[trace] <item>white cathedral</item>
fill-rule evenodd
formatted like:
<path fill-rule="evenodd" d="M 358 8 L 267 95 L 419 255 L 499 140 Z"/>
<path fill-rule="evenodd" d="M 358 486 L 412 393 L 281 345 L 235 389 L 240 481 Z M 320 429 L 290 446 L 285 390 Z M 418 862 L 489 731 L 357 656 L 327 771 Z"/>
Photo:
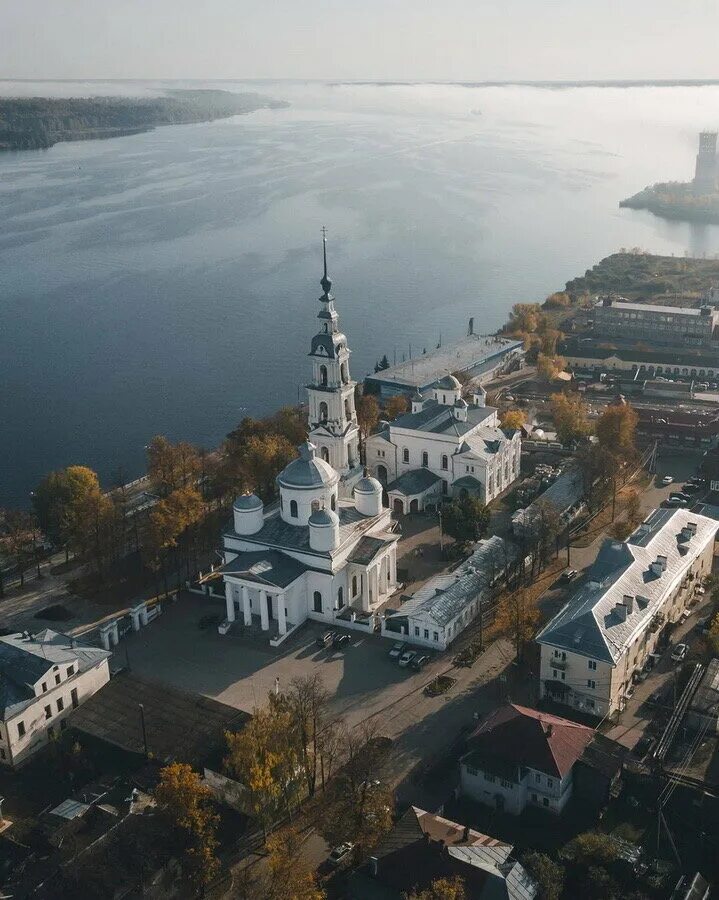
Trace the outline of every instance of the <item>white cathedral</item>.
<path fill-rule="evenodd" d="M 242 495 L 233 503 L 233 529 L 223 534 L 223 563 L 221 570 L 225 588 L 227 618 L 218 629 L 224 634 L 234 627 L 253 625 L 253 616 L 275 645 L 307 618 L 330 623 L 341 615 L 346 620 L 348 608 L 357 615 L 367 617 L 396 590 L 396 544 L 399 536 L 391 531 L 390 509 L 383 507 L 382 486 L 377 479 L 363 475 L 359 460 L 359 434 L 349 362 L 350 353 L 345 336 L 340 330 L 327 270 L 326 240 L 323 236 L 324 273 L 321 283 L 320 331 L 311 340 L 312 382 L 309 386 L 309 438 L 299 449 L 300 455 L 278 475 L 279 503 L 266 511 L 260 498 L 253 494 Z"/>

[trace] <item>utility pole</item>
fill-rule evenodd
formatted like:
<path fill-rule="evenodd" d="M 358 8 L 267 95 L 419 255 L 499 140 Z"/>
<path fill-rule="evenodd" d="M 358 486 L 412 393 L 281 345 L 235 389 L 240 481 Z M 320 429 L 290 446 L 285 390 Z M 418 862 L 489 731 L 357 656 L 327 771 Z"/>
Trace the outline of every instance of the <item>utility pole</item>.
<path fill-rule="evenodd" d="M 443 529 L 442 513 L 441 504 L 438 508 L 438 513 L 440 533 L 440 548 L 441 556 L 444 557 Z"/>
<path fill-rule="evenodd" d="M 146 727 L 145 716 L 144 704 L 138 702 L 138 706 L 140 713 L 141 726 L 145 758 L 148 759 L 149 757 L 147 735 Z"/>

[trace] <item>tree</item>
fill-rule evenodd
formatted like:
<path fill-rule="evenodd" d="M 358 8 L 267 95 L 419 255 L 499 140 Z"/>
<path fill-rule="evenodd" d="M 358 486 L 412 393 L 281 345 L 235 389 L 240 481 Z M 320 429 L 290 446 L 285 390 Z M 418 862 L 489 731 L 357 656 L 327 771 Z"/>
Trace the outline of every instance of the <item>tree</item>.
<path fill-rule="evenodd" d="M 148 474 L 158 493 L 164 496 L 186 485 L 196 483 L 199 478 L 202 467 L 200 455 L 197 449 L 187 442 L 180 442 L 174 446 L 163 436 L 156 436 L 150 442 L 147 448 L 148 464 L 147 468 Z"/>
<path fill-rule="evenodd" d="M 464 881 L 458 876 L 447 878 L 434 879 L 426 890 L 415 891 L 405 896 L 407 900 L 464 900 L 468 896 L 466 892 Z"/>
<path fill-rule="evenodd" d="M 524 857 L 521 863 L 538 884 L 540 889 L 539 900 L 561 900 L 564 884 L 565 873 L 564 868 L 547 855 L 539 852 L 529 852 Z"/>
<path fill-rule="evenodd" d="M 526 304 L 516 303 L 512 308 L 509 321 L 505 329 L 510 333 L 514 333 L 533 332 L 540 331 L 546 320 L 546 316 L 542 313 L 540 305 L 536 303 L 530 304 Z"/>
<path fill-rule="evenodd" d="M 552 309 L 563 309 L 569 307 L 571 304 L 571 300 L 569 296 L 566 292 L 556 292 L 548 296 L 543 305 L 545 308 Z"/>
<path fill-rule="evenodd" d="M 276 494 L 276 477 L 297 455 L 295 447 L 285 438 L 278 434 L 270 434 L 263 437 L 256 436 L 249 438 L 244 448 L 240 462 L 240 470 L 246 483 L 251 486 L 265 502 L 272 500 Z"/>
<path fill-rule="evenodd" d="M 391 421 L 407 411 L 409 406 L 406 396 L 402 394 L 390 398 L 385 405 L 384 412 L 387 419 Z"/>
<path fill-rule="evenodd" d="M 266 876 L 262 885 L 256 885 L 253 889 L 252 896 L 264 900 L 319 900 L 324 900 L 326 894 L 317 884 L 316 877 L 312 867 L 302 854 L 302 836 L 291 826 L 277 830 L 267 838 L 266 847 L 268 855 Z"/>
<path fill-rule="evenodd" d="M 638 416 L 635 410 L 627 403 L 609 405 L 597 420 L 596 427 L 596 434 L 601 448 L 613 454 L 623 461 L 629 461 L 636 456 L 636 446 L 635 441 Z"/>
<path fill-rule="evenodd" d="M 555 380 L 560 373 L 564 370 L 566 363 L 564 359 L 560 356 L 548 355 L 539 351 L 537 358 L 537 374 L 544 380 L 548 382 Z"/>
<path fill-rule="evenodd" d="M 241 782 L 247 790 L 247 810 L 267 829 L 283 815 L 292 813 L 301 798 L 304 779 L 290 711 L 284 699 L 270 695 L 268 707 L 254 710 L 251 719 L 240 732 L 226 734 L 228 751 L 224 761 L 224 768 L 229 776 Z"/>
<path fill-rule="evenodd" d="M 178 834 L 183 850 L 183 870 L 198 893 L 213 879 L 219 867 L 219 861 L 215 852 L 218 844 L 216 836 L 218 817 L 214 812 L 210 803 L 211 793 L 190 765 L 180 763 L 173 763 L 160 770 L 160 779 L 155 791 L 155 798 L 158 806 L 170 825 Z"/>
<path fill-rule="evenodd" d="M 606 496 L 608 489 L 613 485 L 619 471 L 619 463 L 617 457 L 597 444 L 585 444 L 579 448 L 576 457 L 577 463 L 582 474 L 584 495 L 590 508 L 602 502 Z"/>
<path fill-rule="evenodd" d="M 20 581 L 20 587 L 24 586 L 25 573 L 32 564 L 34 556 L 34 534 L 35 526 L 33 517 L 24 510 L 10 509 L 0 513 L 0 549 L 5 550 L 13 562 Z"/>
<path fill-rule="evenodd" d="M 365 393 L 360 395 L 357 391 L 355 395 L 357 417 L 360 434 L 361 444 L 361 454 L 364 458 L 364 446 L 368 437 L 372 434 L 379 421 L 379 405 L 376 398 L 370 394 Z"/>
<path fill-rule="evenodd" d="M 328 725 L 328 708 L 330 696 L 319 673 L 315 672 L 309 675 L 292 679 L 287 697 L 287 703 L 297 740 L 300 758 L 306 781 L 308 796 L 314 796 L 318 774 L 321 764 L 322 745 L 321 734 Z"/>
<path fill-rule="evenodd" d="M 588 407 L 579 396 L 570 394 L 556 393 L 551 395 L 550 402 L 550 409 L 559 440 L 564 444 L 568 444 L 586 437 L 591 432 L 591 426 L 588 417 Z"/>
<path fill-rule="evenodd" d="M 486 532 L 489 526 L 490 518 L 490 511 L 488 507 L 475 497 L 466 496 L 455 499 L 443 510 L 442 522 L 444 531 L 461 544 L 479 540 Z"/>
<path fill-rule="evenodd" d="M 526 415 L 524 411 L 520 409 L 515 408 L 513 409 L 505 410 L 500 417 L 500 427 L 504 430 L 512 431 L 520 429 L 526 423 Z"/>
<path fill-rule="evenodd" d="M 528 539 L 533 549 L 533 560 L 532 569 L 541 570 L 552 549 L 556 550 L 557 540 L 563 529 L 561 516 L 556 506 L 551 502 L 540 497 L 532 505 L 532 517 L 526 529 L 528 533 Z"/>
<path fill-rule="evenodd" d="M 555 356 L 556 354 L 558 342 L 563 337 L 562 332 L 556 329 L 546 328 L 541 332 L 541 347 L 542 353 L 551 356 Z"/>
<path fill-rule="evenodd" d="M 64 469 L 51 472 L 41 480 L 33 494 L 33 506 L 42 532 L 57 546 L 66 547 L 72 541 L 71 526 L 71 519 L 76 518 L 74 511 L 81 507 L 86 498 L 100 493 L 99 481 L 96 473 L 90 468 L 83 466 L 69 466 Z"/>
<path fill-rule="evenodd" d="M 526 590 L 520 588 L 505 595 L 498 605 L 495 621 L 496 627 L 510 634 L 518 660 L 522 660 L 526 645 L 532 641 L 539 617 L 539 612 L 531 600 Z"/>

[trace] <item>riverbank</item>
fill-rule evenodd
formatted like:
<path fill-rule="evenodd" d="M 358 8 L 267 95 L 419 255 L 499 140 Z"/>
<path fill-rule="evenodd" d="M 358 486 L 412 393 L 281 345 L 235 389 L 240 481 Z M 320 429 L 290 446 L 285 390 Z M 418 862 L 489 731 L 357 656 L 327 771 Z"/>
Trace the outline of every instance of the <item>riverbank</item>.
<path fill-rule="evenodd" d="M 641 210 L 647 210 L 662 218 L 706 224 L 719 224 L 719 192 L 704 194 L 696 194 L 693 183 L 670 182 L 655 184 L 620 202 L 619 207 Z"/>
<path fill-rule="evenodd" d="M 262 108 L 286 108 L 289 104 L 253 93 L 236 93 L 219 90 L 175 90 L 162 97 L 132 98 L 123 97 L 59 98 L 0 98 L 0 150 L 46 149 L 59 142 L 110 138 L 142 133 L 164 125 L 197 123 L 249 113 Z"/>

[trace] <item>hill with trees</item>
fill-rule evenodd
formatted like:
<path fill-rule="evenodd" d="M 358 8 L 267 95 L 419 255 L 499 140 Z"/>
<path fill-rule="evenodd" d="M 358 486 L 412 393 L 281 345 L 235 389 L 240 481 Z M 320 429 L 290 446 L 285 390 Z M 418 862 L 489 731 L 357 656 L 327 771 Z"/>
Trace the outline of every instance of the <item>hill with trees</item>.
<path fill-rule="evenodd" d="M 254 93 L 239 94 L 221 90 L 168 90 L 165 96 L 132 98 L 120 97 L 62 98 L 0 98 L 0 150 L 46 149 L 59 142 L 116 137 L 144 132 L 162 125 L 197 123 L 251 112 L 261 108 L 282 108 L 289 104 Z"/>

